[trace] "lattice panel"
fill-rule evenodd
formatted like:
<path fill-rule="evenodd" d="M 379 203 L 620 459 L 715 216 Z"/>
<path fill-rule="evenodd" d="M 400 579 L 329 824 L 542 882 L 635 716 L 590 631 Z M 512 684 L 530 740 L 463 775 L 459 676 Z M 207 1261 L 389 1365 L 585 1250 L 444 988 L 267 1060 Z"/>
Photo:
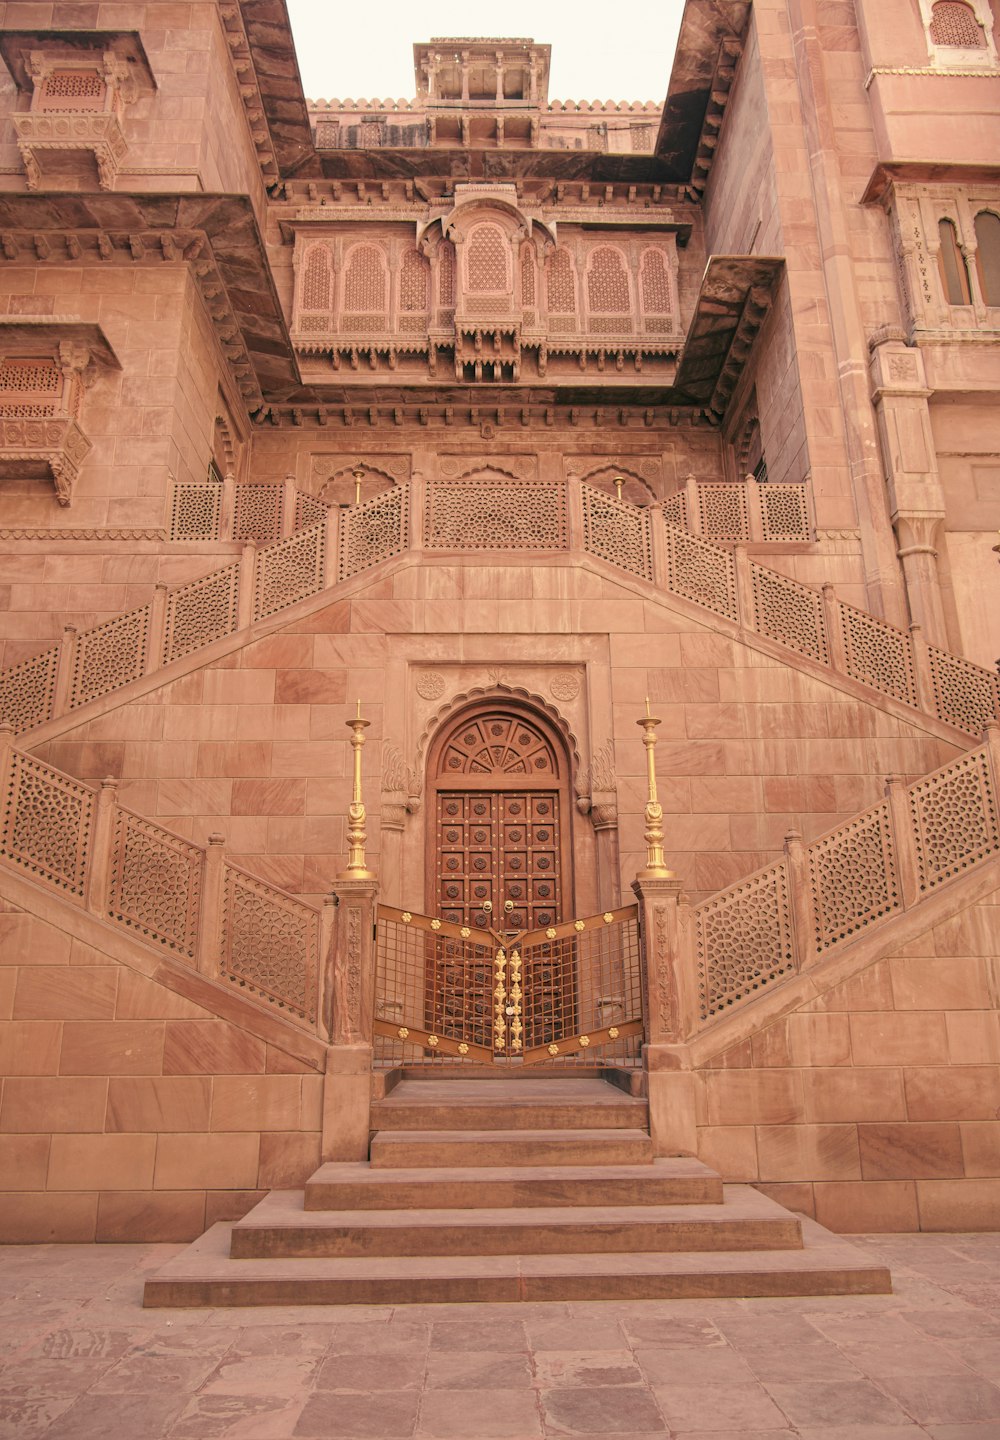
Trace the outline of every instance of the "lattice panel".
<path fill-rule="evenodd" d="M 454 245 L 450 242 L 446 241 L 441 243 L 438 252 L 438 276 L 439 304 L 447 308 L 455 305 L 455 268 L 456 258 Z"/>
<path fill-rule="evenodd" d="M 221 954 L 221 976 L 310 1025 L 316 1022 L 318 1004 L 318 912 L 229 865 L 224 867 L 224 906 Z"/>
<path fill-rule="evenodd" d="M 575 281 L 571 257 L 566 248 L 557 248 L 549 257 L 546 264 L 547 292 L 547 308 L 549 312 L 558 315 L 571 315 L 577 310 L 576 302 Z"/>
<path fill-rule="evenodd" d="M 404 551 L 408 543 L 408 486 L 400 486 L 381 493 L 346 512 L 341 526 L 339 576 L 343 580 Z"/>
<path fill-rule="evenodd" d="M 316 126 L 316 149 L 327 148 L 340 148 L 341 128 L 340 123 L 326 122 L 319 122 Z"/>
<path fill-rule="evenodd" d="M 239 565 L 234 564 L 169 592 L 167 598 L 162 664 L 167 664 L 195 651 L 226 635 L 233 633 L 238 627 L 238 603 Z"/>
<path fill-rule="evenodd" d="M 276 483 L 241 483 L 234 488 L 234 539 L 243 542 L 253 540 L 259 543 L 267 543 L 277 539 L 281 536 L 283 518 L 284 486 Z"/>
<path fill-rule="evenodd" d="M 814 938 L 818 950 L 826 949 L 901 907 L 901 900 L 887 802 L 883 802 L 808 847 L 807 853 L 815 924 Z"/>
<path fill-rule="evenodd" d="M 297 533 L 260 551 L 257 557 L 254 588 L 254 620 L 273 614 L 321 590 L 324 584 L 325 554 L 325 524 L 320 524 Z"/>
<path fill-rule="evenodd" d="M 821 595 L 776 572 L 751 562 L 754 627 L 759 633 L 823 664 L 829 663 Z"/>
<path fill-rule="evenodd" d="M 666 523 L 682 529 L 688 529 L 686 494 L 680 490 L 662 502 L 662 514 Z"/>
<path fill-rule="evenodd" d="M 360 143 L 362 148 L 380 147 L 383 141 L 384 127 L 382 123 L 369 121 L 361 123 L 360 130 Z"/>
<path fill-rule="evenodd" d="M 846 673 L 853 678 L 909 705 L 917 706 L 917 699 L 911 639 L 907 634 L 864 612 L 839 601 L 838 606 L 845 656 Z"/>
<path fill-rule="evenodd" d="M 997 676 L 971 662 L 931 646 L 929 656 L 935 710 L 939 717 L 974 735 L 980 735 L 986 723 L 1000 716 L 1000 699 Z"/>
<path fill-rule="evenodd" d="M 535 261 L 533 252 L 530 246 L 524 246 L 521 255 L 521 298 L 523 306 L 534 306 L 536 297 L 535 272 Z"/>
<path fill-rule="evenodd" d="M 953 0 L 944 0 L 933 5 L 930 32 L 932 42 L 937 45 L 967 48 L 986 48 L 985 32 L 978 23 L 972 9 L 966 4 Z"/>
<path fill-rule="evenodd" d="M 481 223 L 473 227 L 466 242 L 466 284 L 469 292 L 495 292 L 510 290 L 509 266 L 510 248 L 503 231 L 497 224 Z"/>
<path fill-rule="evenodd" d="M 783 863 L 754 875 L 698 906 L 694 911 L 701 1018 L 708 1019 L 795 970 L 792 926 L 787 877 Z"/>
<path fill-rule="evenodd" d="M 375 313 L 384 314 L 387 309 L 388 278 L 384 252 L 379 246 L 363 244 L 354 247 L 349 253 L 345 272 L 344 310 L 350 312 Z"/>
<path fill-rule="evenodd" d="M 966 869 L 986 855 L 1000 849 L 997 795 L 992 780 L 987 752 L 983 749 L 967 754 L 951 765 L 909 788 L 908 795 L 917 851 L 920 890 L 928 890 Z"/>
<path fill-rule="evenodd" d="M 429 311 L 430 297 L 430 267 L 427 259 L 414 248 L 403 253 L 400 269 L 400 311 L 423 314 Z"/>
<path fill-rule="evenodd" d="M 201 894 L 202 850 L 132 812 L 118 809 L 107 901 L 108 916 L 179 954 L 194 959 Z"/>
<path fill-rule="evenodd" d="M 641 280 L 642 308 L 646 314 L 657 315 L 669 314 L 671 310 L 671 289 L 666 256 L 660 250 L 649 248 L 642 253 L 640 274 Z"/>
<path fill-rule="evenodd" d="M 94 794 L 90 789 L 55 771 L 33 757 L 14 751 L 11 757 L 11 771 L 4 799 L 1 853 L 29 872 L 82 899 L 90 857 L 94 801 Z"/>
<path fill-rule="evenodd" d="M 652 142 L 653 126 L 630 126 L 631 148 L 633 152 L 649 152 L 652 148 Z"/>
<path fill-rule="evenodd" d="M 490 480 L 445 482 L 428 487 L 424 544 L 426 548 L 485 551 L 536 549 L 565 550 L 568 545 L 565 487 L 557 482 L 533 482 L 531 486 Z"/>
<path fill-rule="evenodd" d="M 219 538 L 222 489 L 217 483 L 197 483 L 193 484 L 178 484 L 174 486 L 171 506 L 170 539 L 174 541 L 203 540 L 214 540 Z"/>
<path fill-rule="evenodd" d="M 300 308 L 307 311 L 331 311 L 332 305 L 333 265 L 331 252 L 327 244 L 319 243 L 309 247 L 306 252 L 302 269 Z"/>
<path fill-rule="evenodd" d="M 52 716 L 59 650 L 55 647 L 32 657 L 18 665 L 0 672 L 0 719 L 12 725 L 15 732 L 22 732 L 42 723 Z"/>
<path fill-rule="evenodd" d="M 585 550 L 600 557 L 621 568 L 648 580 L 653 579 L 649 512 L 616 499 L 589 485 L 582 485 Z"/>
<path fill-rule="evenodd" d="M 295 500 L 294 529 L 297 531 L 316 524 L 325 521 L 331 507 L 319 498 L 303 491 L 297 490 Z"/>
<path fill-rule="evenodd" d="M 761 512 L 763 540 L 768 541 L 795 540 L 810 540 L 811 536 L 804 485 L 760 484 L 757 488 Z"/>
<path fill-rule="evenodd" d="M 138 678 L 145 672 L 151 607 L 147 606 L 114 618 L 90 630 L 79 633 L 76 638 L 69 708 L 74 708 L 94 698 L 112 692 Z"/>
<path fill-rule="evenodd" d="M 588 306 L 591 312 L 626 316 L 630 311 L 630 300 L 628 274 L 624 253 L 617 247 L 601 246 L 592 252 L 587 273 Z"/>
<path fill-rule="evenodd" d="M 732 553 L 668 524 L 666 528 L 667 540 L 667 589 L 735 622 L 739 620 L 735 561 Z"/>
<path fill-rule="evenodd" d="M 700 529 L 705 536 L 717 540 L 746 541 L 749 537 L 749 524 L 745 486 L 741 484 L 715 483 L 698 483 L 697 489 Z"/>
<path fill-rule="evenodd" d="M 38 419 L 56 415 L 62 406 L 63 375 L 54 361 L 46 359 L 9 359 L 0 363 L 0 415 L 7 418 Z"/>
<path fill-rule="evenodd" d="M 103 110 L 106 93 L 106 82 L 100 74 L 94 71 L 59 70 L 43 79 L 40 109 L 44 111 L 83 111 L 90 112 Z"/>

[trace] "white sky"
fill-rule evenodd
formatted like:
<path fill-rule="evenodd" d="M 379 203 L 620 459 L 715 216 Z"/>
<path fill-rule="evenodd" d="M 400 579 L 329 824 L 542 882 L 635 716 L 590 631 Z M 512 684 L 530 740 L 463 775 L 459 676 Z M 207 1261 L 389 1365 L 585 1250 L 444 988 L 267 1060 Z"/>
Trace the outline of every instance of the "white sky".
<path fill-rule="evenodd" d="M 621 9 L 622 23 L 614 26 L 615 4 L 594 5 L 592 0 L 514 0 L 487 6 L 475 0 L 439 0 L 420 8 L 408 0 L 380 0 L 350 7 L 327 0 L 287 0 L 305 92 L 308 99 L 413 98 L 414 92 L 412 44 L 436 36 L 495 36 L 499 17 L 502 13 L 502 35 L 530 37 L 553 47 L 549 99 L 662 101 L 666 93 L 684 0 L 633 0 Z"/>

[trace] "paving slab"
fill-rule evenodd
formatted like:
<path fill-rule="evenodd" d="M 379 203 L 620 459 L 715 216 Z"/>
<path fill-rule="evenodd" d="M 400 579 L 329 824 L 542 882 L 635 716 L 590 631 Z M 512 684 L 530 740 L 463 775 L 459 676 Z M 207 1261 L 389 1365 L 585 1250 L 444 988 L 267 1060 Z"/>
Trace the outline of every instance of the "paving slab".
<path fill-rule="evenodd" d="M 324 1440 L 553 1440 L 596 1435 L 605 1440 L 989 1440 L 1000 1438 L 1000 1303 L 1000 1249 L 994 1236 L 852 1236 L 852 1247 L 867 1263 L 894 1267 L 893 1294 L 630 1301 L 624 1293 L 607 1300 L 424 1305 L 264 1306 L 255 1309 L 143 1310 L 143 1283 L 185 1248 L 171 1245 L 11 1247 L 0 1250 L 0 1282 L 9 1310 L 0 1335 L 0 1440 Z M 967 1296 L 969 1263 L 987 1277 Z M 932 1261 L 935 1303 L 929 1304 L 925 1272 Z"/>

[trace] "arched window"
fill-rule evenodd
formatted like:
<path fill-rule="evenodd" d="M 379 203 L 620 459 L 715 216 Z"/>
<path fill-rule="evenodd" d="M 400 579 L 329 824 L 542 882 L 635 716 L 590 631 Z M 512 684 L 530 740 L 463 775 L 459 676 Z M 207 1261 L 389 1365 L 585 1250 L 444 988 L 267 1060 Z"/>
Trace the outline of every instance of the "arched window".
<path fill-rule="evenodd" d="M 938 260 L 940 278 L 947 304 L 955 306 L 971 304 L 971 296 L 968 273 L 965 258 L 959 246 L 955 224 L 950 219 L 940 219 L 938 227 L 940 246 Z"/>
<path fill-rule="evenodd" d="M 558 248 L 549 256 L 546 266 L 547 307 L 550 314 L 572 315 L 576 309 L 575 285 L 572 262 L 569 252 L 563 248 Z"/>
<path fill-rule="evenodd" d="M 933 5 L 930 29 L 930 38 L 935 45 L 963 48 L 987 48 L 985 32 L 978 22 L 972 8 L 959 0 L 941 0 Z"/>
<path fill-rule="evenodd" d="M 501 226 L 489 223 L 480 223 L 472 229 L 467 243 L 466 264 L 467 285 L 470 292 L 499 292 L 509 288 L 509 246 Z"/>
<path fill-rule="evenodd" d="M 400 270 L 400 310 L 404 312 L 424 314 L 428 309 L 430 268 L 428 262 L 414 247 L 403 253 Z"/>
<path fill-rule="evenodd" d="M 1000 216 L 990 211 L 982 211 L 975 218 L 975 228 L 977 247 L 976 263 L 979 282 L 984 302 L 989 306 L 1000 307 Z"/>
<path fill-rule="evenodd" d="M 587 277 L 589 309 L 593 312 L 616 315 L 625 315 L 629 313 L 630 303 L 628 274 L 623 253 L 617 247 L 601 246 L 591 254 Z"/>
<path fill-rule="evenodd" d="M 344 308 L 347 312 L 359 312 L 365 315 L 383 315 L 387 308 L 387 276 L 384 253 L 375 245 L 362 244 L 356 246 L 350 251 L 346 266 Z"/>

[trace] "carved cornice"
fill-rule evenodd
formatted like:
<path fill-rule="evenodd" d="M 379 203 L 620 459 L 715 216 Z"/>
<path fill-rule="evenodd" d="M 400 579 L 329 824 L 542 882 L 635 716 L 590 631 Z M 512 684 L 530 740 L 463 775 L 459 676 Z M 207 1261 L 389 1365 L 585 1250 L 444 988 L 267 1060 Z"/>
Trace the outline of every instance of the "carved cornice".
<path fill-rule="evenodd" d="M 0 541 L 95 541 L 99 542 L 118 541 L 146 541 L 161 542 L 167 540 L 167 531 L 162 528 L 133 528 L 121 527 L 101 528 L 38 527 L 34 528 L 0 528 Z"/>
<path fill-rule="evenodd" d="M 265 390 L 271 398 L 289 398 L 300 385 L 299 373 L 253 209 L 247 198 L 217 195 L 130 195 L 116 191 L 113 195 L 61 193 L 56 207 L 48 194 L 7 194 L 0 196 L 0 255 L 6 260 L 97 265 L 152 265 L 183 261 L 190 263 L 234 382 L 251 411 L 262 406 Z"/>
<path fill-rule="evenodd" d="M 293 174 L 320 174 L 320 169 L 284 0 L 241 0 L 237 3 L 222 3 L 219 9 L 246 117 L 265 185 L 272 187 Z"/>
<path fill-rule="evenodd" d="M 707 183 L 749 21 L 751 7 L 750 0 L 686 0 L 668 92 L 655 148 L 656 155 L 666 166 L 666 178 L 688 183 L 694 196 L 700 197 Z"/>

